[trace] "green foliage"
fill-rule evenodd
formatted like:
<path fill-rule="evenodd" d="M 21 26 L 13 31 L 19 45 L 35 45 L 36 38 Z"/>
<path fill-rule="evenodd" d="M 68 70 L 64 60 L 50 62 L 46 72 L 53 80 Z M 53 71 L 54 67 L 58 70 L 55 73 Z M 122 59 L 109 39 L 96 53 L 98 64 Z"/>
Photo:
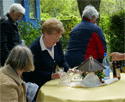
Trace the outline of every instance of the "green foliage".
<path fill-rule="evenodd" d="M 49 18 L 54 17 L 58 19 L 63 19 L 63 20 L 67 18 L 68 17 L 73 16 L 71 15 L 80 17 L 79 11 L 78 8 L 77 1 L 75 0 L 40 0 L 41 15 L 41 20 L 48 19 L 49 17 L 51 17 Z M 46 17 L 44 16 L 42 15 L 46 15 Z"/>
<path fill-rule="evenodd" d="M 109 38 L 109 34 L 108 36 L 107 34 L 109 30 L 109 24 L 108 26 L 109 22 L 109 16 L 102 16 L 100 19 L 99 25 L 102 29 L 107 40 Z M 108 40 L 107 41 L 108 43 Z"/>
<path fill-rule="evenodd" d="M 53 17 L 57 17 L 57 19 L 66 19 L 68 17 L 72 16 L 76 16 L 80 18 L 81 17 L 79 11 L 78 7 L 77 0 L 40 0 L 41 16 L 41 20 L 44 20 L 50 17 L 50 18 Z M 101 16 L 108 16 L 115 12 L 117 10 L 122 9 L 120 8 L 125 9 L 125 0 L 101 0 L 100 8 L 100 12 Z M 49 15 L 44 18 L 43 16 L 45 12 L 45 16 L 47 14 Z"/>
<path fill-rule="evenodd" d="M 52 16 L 51 16 L 47 13 L 42 13 L 41 11 L 41 20 L 44 21 L 47 19 L 52 18 Z"/>
<path fill-rule="evenodd" d="M 125 5 L 124 7 L 125 3 L 125 0 L 101 0 L 100 8 L 100 12 L 101 16 L 109 16 L 118 10 L 125 9 Z"/>
<path fill-rule="evenodd" d="M 103 77 L 107 77 L 106 76 L 102 70 L 100 71 L 95 72 L 95 73 L 99 78 L 101 80 L 105 78 Z"/>
<path fill-rule="evenodd" d="M 61 22 L 62 22 L 65 29 L 65 31 L 63 35 L 62 36 L 61 40 L 63 49 L 66 49 L 69 41 L 69 35 L 72 29 L 73 27 L 74 29 L 74 25 L 75 26 L 82 20 L 80 19 L 79 18 L 75 16 L 71 16 L 70 19 L 71 20 L 61 20 Z"/>
<path fill-rule="evenodd" d="M 121 10 L 122 11 L 119 11 L 110 16 L 109 21 L 110 21 L 109 24 L 109 29 L 108 36 L 109 34 L 109 39 L 108 39 L 110 44 L 111 52 L 119 52 L 124 53 L 124 41 L 125 43 L 124 35 L 124 23 L 125 11 Z"/>
<path fill-rule="evenodd" d="M 109 57 L 109 55 L 111 51 L 110 52 L 111 48 L 110 50 L 110 45 L 109 41 L 110 37 L 108 33 L 109 31 L 109 16 L 102 16 L 100 19 L 99 25 L 102 29 L 105 37 L 106 39 L 108 51 L 107 49 L 108 59 Z"/>
<path fill-rule="evenodd" d="M 35 28 L 31 22 L 25 22 L 23 21 L 19 22 L 18 29 L 19 27 L 19 31 L 21 35 L 21 38 L 25 41 L 25 45 L 29 47 L 34 40 L 40 36 L 42 32 L 41 31 L 41 26 L 42 26 L 40 22 L 37 20 L 39 25 L 38 26 L 37 25 L 38 29 Z"/>

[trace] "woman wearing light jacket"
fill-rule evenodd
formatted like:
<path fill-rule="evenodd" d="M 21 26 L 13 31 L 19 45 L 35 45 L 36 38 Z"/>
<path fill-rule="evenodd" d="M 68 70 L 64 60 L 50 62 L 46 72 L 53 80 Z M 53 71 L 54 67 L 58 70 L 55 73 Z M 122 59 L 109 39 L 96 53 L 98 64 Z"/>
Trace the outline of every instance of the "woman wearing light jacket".
<path fill-rule="evenodd" d="M 0 69 L 0 102 L 26 102 L 26 88 L 23 80 L 20 78 L 23 72 L 30 71 L 34 71 L 33 57 L 32 53 L 29 48 L 20 46 L 19 44 L 18 46 L 14 47 L 11 51 L 6 61 L 4 66 L 1 68 Z"/>

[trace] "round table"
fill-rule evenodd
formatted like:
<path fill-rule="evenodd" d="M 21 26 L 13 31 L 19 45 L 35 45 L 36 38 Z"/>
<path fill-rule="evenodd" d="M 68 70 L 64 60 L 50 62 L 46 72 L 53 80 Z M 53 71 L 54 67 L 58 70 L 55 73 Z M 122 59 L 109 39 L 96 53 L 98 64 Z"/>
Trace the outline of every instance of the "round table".
<path fill-rule="evenodd" d="M 125 102 L 125 74 L 121 73 L 121 79 L 116 82 L 112 83 L 108 85 L 99 86 L 99 87 L 90 88 L 84 87 L 86 88 L 73 88 L 68 86 L 64 86 L 60 84 L 59 85 L 59 80 L 52 80 L 43 85 L 40 89 L 38 93 L 37 100 L 37 102 Z"/>

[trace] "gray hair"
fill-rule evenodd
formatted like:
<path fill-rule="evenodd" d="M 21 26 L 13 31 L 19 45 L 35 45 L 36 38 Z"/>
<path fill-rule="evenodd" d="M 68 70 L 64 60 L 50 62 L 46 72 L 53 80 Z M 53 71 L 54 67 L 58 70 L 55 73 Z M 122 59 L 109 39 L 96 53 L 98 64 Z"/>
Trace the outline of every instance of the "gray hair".
<path fill-rule="evenodd" d="M 87 5 L 83 11 L 82 16 L 82 18 L 85 17 L 89 18 L 91 20 L 93 15 L 94 16 L 97 18 L 95 19 L 99 18 L 99 13 L 95 8 L 94 6 L 88 5 L 88 7 Z"/>
<path fill-rule="evenodd" d="M 34 71 L 35 67 L 34 69 L 33 59 L 33 55 L 31 51 L 28 47 L 18 45 L 14 47 L 11 51 L 5 63 L 5 65 L 9 64 L 12 68 L 17 69 L 24 70 L 24 72 L 29 71 Z"/>
<path fill-rule="evenodd" d="M 10 13 L 13 9 L 15 12 L 16 13 L 21 12 L 19 13 L 25 14 L 25 9 L 21 4 L 17 3 L 13 3 L 10 7 L 9 11 Z"/>

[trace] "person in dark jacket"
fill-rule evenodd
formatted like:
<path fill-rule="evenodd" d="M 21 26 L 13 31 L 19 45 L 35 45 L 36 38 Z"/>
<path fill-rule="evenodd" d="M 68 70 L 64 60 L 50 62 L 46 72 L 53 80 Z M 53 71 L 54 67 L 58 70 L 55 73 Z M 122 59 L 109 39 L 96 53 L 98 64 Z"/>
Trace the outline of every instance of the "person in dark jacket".
<path fill-rule="evenodd" d="M 106 53 L 107 51 L 107 45 L 103 32 L 101 28 L 94 23 L 96 23 L 96 19 L 99 17 L 99 13 L 98 12 L 95 8 L 94 6 L 88 5 L 88 7 L 87 5 L 83 11 L 82 17 L 82 21 L 71 30 L 73 31 L 71 31 L 68 45 L 65 56 L 65 58 L 68 63 L 70 67 L 78 66 L 79 65 L 90 57 L 90 55 L 95 59 L 101 63 L 103 59 L 105 51 Z"/>
<path fill-rule="evenodd" d="M 44 33 L 34 41 L 30 46 L 30 48 L 34 56 L 34 60 L 35 70 L 34 72 L 24 73 L 23 76 L 24 81 L 29 82 L 35 83 L 40 86 L 39 87 L 39 88 L 48 81 L 52 79 L 59 79 L 60 77 L 60 73 L 54 71 L 56 70 L 57 65 L 64 68 L 64 71 L 73 71 L 74 73 L 74 69 L 70 69 L 70 67 L 66 61 L 64 57 L 62 46 L 62 45 L 59 39 L 61 38 L 63 31 L 64 33 L 64 28 L 62 22 L 54 18 L 51 18 L 47 20 L 43 23 L 42 29 L 42 33 Z"/>
<path fill-rule="evenodd" d="M 7 57 L 8 57 L 9 53 L 15 45 L 17 45 L 21 44 L 22 40 L 21 42 L 21 38 L 18 30 L 18 25 L 17 21 L 21 18 L 24 13 L 25 15 L 25 8 L 20 5 L 21 4 L 15 3 L 11 5 L 9 11 L 9 13 L 8 13 L 0 19 L 1 35 L 1 41 L 0 39 L 1 47 L 1 65 L 3 66 Z"/>

